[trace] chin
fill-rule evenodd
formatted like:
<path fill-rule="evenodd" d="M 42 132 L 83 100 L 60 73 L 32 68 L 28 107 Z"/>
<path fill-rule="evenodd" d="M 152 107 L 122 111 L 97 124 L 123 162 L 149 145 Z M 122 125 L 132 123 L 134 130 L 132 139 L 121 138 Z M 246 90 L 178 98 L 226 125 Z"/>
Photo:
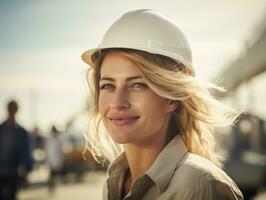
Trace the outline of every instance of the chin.
<path fill-rule="evenodd" d="M 125 144 L 133 142 L 133 140 L 125 135 L 123 134 L 119 135 L 115 134 L 117 135 L 111 135 L 112 140 L 116 143 L 119 144 Z"/>

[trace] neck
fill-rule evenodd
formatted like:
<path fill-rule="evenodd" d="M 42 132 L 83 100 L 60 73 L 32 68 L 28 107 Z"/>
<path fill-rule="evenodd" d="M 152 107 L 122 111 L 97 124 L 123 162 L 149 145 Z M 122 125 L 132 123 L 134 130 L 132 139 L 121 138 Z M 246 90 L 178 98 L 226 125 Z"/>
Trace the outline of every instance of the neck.
<path fill-rule="evenodd" d="M 11 117 L 9 116 L 6 121 L 8 125 L 14 125 L 15 123 L 15 117 Z"/>
<path fill-rule="evenodd" d="M 164 124 L 166 125 L 162 128 L 161 133 L 155 134 L 141 143 L 137 144 L 131 143 L 125 144 L 124 147 L 126 153 L 130 171 L 130 178 L 133 183 L 136 178 L 137 178 L 145 173 L 152 165 L 162 150 L 170 140 L 172 140 L 178 133 L 178 129 L 175 124 L 174 120 L 175 119 L 171 116 L 167 123 Z M 162 134 L 163 131 L 166 134 Z"/>
<path fill-rule="evenodd" d="M 174 123 L 169 124 L 170 119 L 162 129 L 162 130 L 157 133 L 159 134 L 154 134 L 148 138 L 144 139 L 146 140 L 138 143 L 138 144 L 134 143 L 130 143 L 124 144 L 124 147 L 128 162 L 130 173 L 127 179 L 129 187 L 131 187 L 134 181 L 139 177 L 145 173 L 152 165 L 162 150 L 171 139 L 177 134 L 176 131 L 176 127 L 172 125 L 170 125 Z"/>
<path fill-rule="evenodd" d="M 149 138 L 149 142 L 145 142 L 144 141 L 145 145 L 138 144 L 134 144 L 130 143 L 131 144 L 125 144 L 124 147 L 126 153 L 130 171 L 130 178 L 132 182 L 145 173 L 152 165 L 166 144 L 167 142 L 166 136 L 158 136 L 157 134 L 155 141 L 153 138 Z M 159 140 L 158 137 L 162 137 Z"/>

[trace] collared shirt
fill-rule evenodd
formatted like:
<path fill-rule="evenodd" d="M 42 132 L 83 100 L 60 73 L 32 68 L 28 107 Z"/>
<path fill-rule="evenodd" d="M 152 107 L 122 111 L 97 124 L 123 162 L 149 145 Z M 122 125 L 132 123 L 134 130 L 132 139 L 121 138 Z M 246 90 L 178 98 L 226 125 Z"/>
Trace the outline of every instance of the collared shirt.
<path fill-rule="evenodd" d="M 148 171 L 137 179 L 132 186 L 131 190 L 124 198 L 122 195 L 124 178 L 129 168 L 125 153 L 122 153 L 111 165 L 108 170 L 108 177 L 103 189 L 103 199 L 106 200 L 242 200 L 243 196 L 241 192 L 233 181 L 229 178 L 227 174 L 210 161 L 200 156 L 188 152 L 188 151 L 181 137 L 177 136 L 173 139 L 172 139 L 159 155 Z"/>

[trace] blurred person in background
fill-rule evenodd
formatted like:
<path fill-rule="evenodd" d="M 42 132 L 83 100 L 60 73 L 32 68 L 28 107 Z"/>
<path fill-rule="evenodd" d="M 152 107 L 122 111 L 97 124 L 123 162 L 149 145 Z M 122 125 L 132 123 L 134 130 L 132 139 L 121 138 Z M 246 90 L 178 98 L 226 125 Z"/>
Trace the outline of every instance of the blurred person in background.
<path fill-rule="evenodd" d="M 56 178 L 62 175 L 62 172 L 64 161 L 63 142 L 58 129 L 54 126 L 52 126 L 51 129 L 51 133 L 46 142 L 46 155 L 47 163 L 49 167 L 50 171 L 49 183 L 49 188 L 51 195 L 54 191 L 56 180 Z"/>
<path fill-rule="evenodd" d="M 15 200 L 19 184 L 23 184 L 27 183 L 27 175 L 32 168 L 33 162 L 31 155 L 30 148 L 30 144 L 29 133 L 20 125 L 16 121 L 16 114 L 18 110 L 18 106 L 17 101 L 13 100 L 7 103 L 7 118 L 0 126 L 0 200 Z"/>
<path fill-rule="evenodd" d="M 45 147 L 45 139 L 41 134 L 39 129 L 36 125 L 36 128 L 35 126 L 32 132 L 33 146 L 32 144 L 33 148 L 34 149 L 44 149 Z"/>
<path fill-rule="evenodd" d="M 44 165 L 45 159 L 45 139 L 40 133 L 40 131 L 38 127 L 36 125 L 31 133 L 32 147 L 33 156 L 34 160 L 34 169 L 38 169 L 43 163 Z"/>
<path fill-rule="evenodd" d="M 221 169 L 221 158 L 214 152 L 215 142 L 212 132 L 212 127 L 232 125 L 239 113 L 215 99 L 209 94 L 209 89 L 223 90 L 212 84 L 198 79 L 195 75 L 192 65 L 191 49 L 184 35 L 174 23 L 159 13 L 148 9 L 127 12 L 120 18 L 107 30 L 101 43 L 97 48 L 88 50 L 82 55 L 82 59 L 91 66 L 88 75 L 88 81 L 91 89 L 93 102 L 90 106 L 90 117 L 89 132 L 87 136 L 87 147 L 94 155 L 96 159 L 108 159 L 111 163 L 107 172 L 108 176 L 103 189 L 103 200 L 129 200 L 148 200 L 153 199 L 170 200 L 243 200 L 243 195 L 231 178 Z"/>

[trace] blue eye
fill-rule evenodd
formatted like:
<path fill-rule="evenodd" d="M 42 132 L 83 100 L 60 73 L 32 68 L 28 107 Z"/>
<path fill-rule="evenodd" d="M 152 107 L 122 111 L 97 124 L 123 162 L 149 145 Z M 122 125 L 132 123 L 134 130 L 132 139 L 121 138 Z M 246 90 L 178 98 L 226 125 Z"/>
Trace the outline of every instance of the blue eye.
<path fill-rule="evenodd" d="M 133 83 L 129 86 L 132 88 L 148 88 L 148 86 L 146 84 L 142 83 Z"/>
<path fill-rule="evenodd" d="M 103 89 L 112 89 L 114 86 L 111 84 L 104 84 L 100 86 L 101 91 Z"/>

